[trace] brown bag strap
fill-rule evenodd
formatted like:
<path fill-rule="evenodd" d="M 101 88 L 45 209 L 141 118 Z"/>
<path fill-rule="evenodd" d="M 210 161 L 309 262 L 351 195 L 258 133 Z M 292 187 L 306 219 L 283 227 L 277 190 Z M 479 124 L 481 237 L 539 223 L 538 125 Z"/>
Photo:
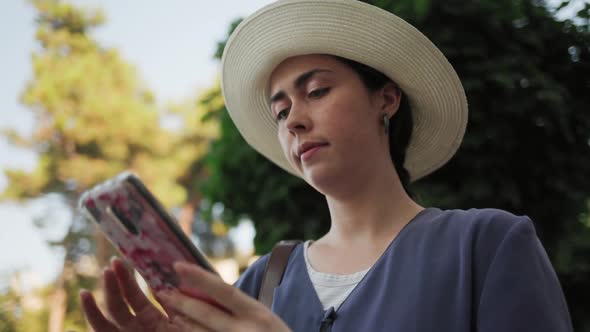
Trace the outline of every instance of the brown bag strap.
<path fill-rule="evenodd" d="M 257 299 L 269 308 L 271 308 L 273 297 L 274 289 L 280 284 L 288 262 L 291 253 L 296 246 L 298 244 L 302 242 L 301 240 L 282 240 L 274 246 L 266 265 L 263 276 L 260 289 Z"/>

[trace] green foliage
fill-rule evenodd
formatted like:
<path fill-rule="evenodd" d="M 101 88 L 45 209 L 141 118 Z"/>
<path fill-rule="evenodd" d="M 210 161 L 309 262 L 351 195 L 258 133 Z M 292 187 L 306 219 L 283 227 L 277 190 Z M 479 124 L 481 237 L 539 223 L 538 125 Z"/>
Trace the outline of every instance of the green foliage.
<path fill-rule="evenodd" d="M 42 288 L 30 290 L 23 292 L 13 288 L 10 288 L 0 293 L 0 332 L 44 332 L 48 330 L 49 314 L 49 309 L 53 305 L 52 299 L 55 289 L 55 285 L 50 285 Z M 80 288 L 89 289 L 95 288 L 96 284 L 96 278 L 84 275 L 78 275 L 69 279 L 65 286 L 67 294 L 66 303 L 66 319 L 64 323 L 64 331 L 87 331 L 87 327 L 85 319 L 80 308 L 80 300 L 78 294 Z M 12 275 L 18 277 L 18 272 Z"/>
<path fill-rule="evenodd" d="M 116 50 L 103 48 L 86 34 L 89 28 L 99 25 L 104 20 L 101 13 L 87 13 L 58 1 L 34 1 L 39 13 L 37 39 L 43 47 L 33 55 L 34 77 L 22 95 L 22 100 L 35 114 L 38 123 L 32 136 L 23 137 L 14 131 L 4 130 L 5 135 L 14 144 L 38 152 L 39 160 L 36 169 L 31 172 L 7 169 L 8 187 L 2 196 L 6 199 L 26 199 L 50 192 L 76 195 L 89 187 L 126 169 L 135 170 L 168 208 L 186 202 L 187 190 L 177 179 L 192 173 L 190 169 L 205 151 L 210 138 L 215 136 L 215 122 L 203 126 L 199 119 L 207 109 L 191 105 L 174 105 L 169 113 L 180 114 L 184 125 L 181 135 L 162 128 L 160 119 L 166 114 L 156 107 L 152 93 L 142 85 L 134 68 L 122 59 Z"/>
<path fill-rule="evenodd" d="M 223 40 L 225 41 L 220 41 L 217 45 L 217 49 L 214 55 L 215 58 L 220 59 L 222 58 L 223 53 L 227 40 Z M 242 20 L 243 19 L 239 18 L 231 22 L 230 27 L 228 33 L 228 37 L 232 33 Z"/>
<path fill-rule="evenodd" d="M 187 188 L 193 188 L 202 172 L 201 157 L 206 151 L 210 139 L 216 136 L 216 122 L 204 124 L 199 120 L 207 112 L 207 108 L 192 104 L 173 105 L 165 112 L 156 107 L 152 92 L 143 86 L 134 68 L 122 59 L 116 50 L 103 48 L 87 35 L 88 30 L 101 24 L 105 20 L 100 12 L 86 12 L 59 1 L 39 0 L 33 2 L 38 12 L 38 24 L 37 39 L 42 47 L 33 56 L 34 77 L 28 84 L 22 96 L 22 102 L 33 110 L 36 120 L 36 127 L 32 135 L 24 137 L 13 130 L 4 129 L 4 134 L 13 144 L 35 151 L 39 157 L 34 171 L 15 169 L 4 170 L 9 184 L 0 199 L 25 200 L 52 193 L 58 193 L 64 196 L 67 205 L 74 206 L 80 193 L 99 182 L 103 181 L 126 169 L 136 171 L 166 207 L 179 206 L 190 198 Z M 182 119 L 181 134 L 161 127 L 161 117 L 173 114 Z"/>
<path fill-rule="evenodd" d="M 61 195 L 65 206 L 73 209 L 81 192 L 93 185 L 129 168 L 136 170 L 168 205 L 182 202 L 186 195 L 185 189 L 175 182 L 174 176 L 180 174 L 184 165 L 177 165 L 170 158 L 170 151 L 174 151 L 175 136 L 160 127 L 160 113 L 155 106 L 151 92 L 142 86 L 133 67 L 123 61 L 115 50 L 102 48 L 86 34 L 89 28 L 102 24 L 103 18 L 101 12 L 85 12 L 59 1 L 39 0 L 33 2 L 38 12 L 36 37 L 41 46 L 32 56 L 33 76 L 21 97 L 23 103 L 33 111 L 37 125 L 30 136 L 22 136 L 14 131 L 4 130 L 13 144 L 29 149 L 37 153 L 38 163 L 32 171 L 16 169 L 4 170 L 9 184 L 0 198 L 22 201 L 55 193 Z M 83 220 L 75 220 L 63 240 L 53 243 L 66 248 L 66 260 L 75 259 L 80 255 L 90 253 L 92 247 L 87 245 L 93 229 Z M 46 218 L 45 225 L 50 226 L 54 220 Z M 171 176 L 159 176 L 162 171 Z"/>
<path fill-rule="evenodd" d="M 590 331 L 590 320 L 584 315 L 590 307 L 590 299 L 582 294 L 590 294 L 590 266 L 586 261 L 590 254 L 590 231 L 588 219 L 590 188 L 590 113 L 590 34 L 587 5 L 574 20 L 558 21 L 540 0 L 486 0 L 472 1 L 460 0 L 398 1 L 376 0 L 368 1 L 397 14 L 426 34 L 443 52 L 456 69 L 465 87 L 470 107 L 470 119 L 463 145 L 451 161 L 438 171 L 414 184 L 414 188 L 424 205 L 445 208 L 473 208 L 494 207 L 530 216 L 562 282 L 577 331 Z M 208 159 L 212 174 L 204 189 L 208 199 L 225 203 L 229 220 L 248 215 L 255 222 L 257 253 L 266 253 L 279 238 L 316 238 L 327 229 L 329 219 L 323 198 L 301 181 L 281 170 L 260 156 L 241 139 L 224 109 L 218 115 L 222 124 L 220 138 L 212 147 Z M 225 43 L 219 43 L 218 57 Z M 571 4 L 566 0 L 562 8 Z"/>
<path fill-rule="evenodd" d="M 176 179 L 181 186 L 187 189 L 187 196 L 184 201 L 196 206 L 200 198 L 200 193 L 197 188 L 209 174 L 204 164 L 203 159 L 208 150 L 212 140 L 219 136 L 219 123 L 213 115 L 218 109 L 223 107 L 224 103 L 220 91 L 220 86 L 217 82 L 212 88 L 204 92 L 193 102 L 186 104 L 177 104 L 169 106 L 168 113 L 178 117 L 182 120 L 183 127 L 178 131 L 174 146 L 170 151 L 172 154 L 168 157 L 177 165 L 183 165 L 182 172 L 177 175 Z"/>
<path fill-rule="evenodd" d="M 13 289 L 9 289 L 0 293 L 0 332 L 38 332 L 47 331 L 48 313 L 47 307 L 31 308 L 29 304 L 37 299 L 47 299 L 49 295 L 49 289 L 43 288 L 28 293 L 25 295 L 18 292 Z"/>
<path fill-rule="evenodd" d="M 134 67 L 121 58 L 116 50 L 101 47 L 88 33 L 90 29 L 100 26 L 106 20 L 100 10 L 82 10 L 70 4 L 54 0 L 33 0 L 33 4 L 37 12 L 37 29 L 36 38 L 40 46 L 32 56 L 33 77 L 24 90 L 20 100 L 35 114 L 35 127 L 32 135 L 22 135 L 15 131 L 4 128 L 2 133 L 13 145 L 28 149 L 38 154 L 38 161 L 33 170 L 9 169 L 4 170 L 8 183 L 0 199 L 21 201 L 58 196 L 62 206 L 73 210 L 81 193 L 90 187 L 128 169 L 136 172 L 167 208 L 197 204 L 201 196 L 194 190 L 206 174 L 201 160 L 212 138 L 218 135 L 217 121 L 201 122 L 210 108 L 223 102 L 222 97 L 207 99 L 207 103 L 178 103 L 162 109 L 157 106 L 152 92 L 143 85 Z M 84 218 L 77 218 L 75 213 L 65 237 L 49 243 L 65 249 L 65 266 L 85 255 L 95 255 L 99 265 L 103 265 L 113 250 Z M 86 329 L 77 301 L 79 274 L 69 274 L 65 279 L 68 297 L 65 328 L 77 330 Z M 167 116 L 179 118 L 183 127 L 173 130 L 162 127 L 162 119 Z M 49 213 L 36 220 L 37 225 L 51 227 L 56 222 Z M 100 250 L 101 244 L 108 247 Z"/>
<path fill-rule="evenodd" d="M 69 279 L 65 286 L 67 296 L 66 305 L 66 318 L 64 322 L 64 331 L 87 331 L 87 323 L 81 308 L 79 293 L 80 289 L 95 289 L 97 285 L 97 281 L 94 276 L 90 277 L 85 275 L 76 275 L 76 278 Z"/>
<path fill-rule="evenodd" d="M 586 175 L 590 165 L 590 115 L 587 111 L 590 103 L 590 33 L 569 21 L 559 22 L 543 7 L 527 1 L 496 3 L 485 7 L 478 2 L 434 2 L 431 11 L 437 15 L 416 25 L 443 50 L 457 70 L 465 86 L 470 106 L 470 122 L 463 145 L 452 161 L 440 170 L 416 184 L 417 190 L 436 204 L 444 208 L 495 207 L 530 216 L 535 223 L 538 233 L 558 272 L 566 293 L 577 331 L 590 331 L 590 322 L 584 316 L 590 302 L 578 299 L 577 295 L 590 291 L 590 269 L 584 258 L 590 254 L 590 229 L 580 221 L 582 214 L 587 211 L 587 200 L 590 195 L 590 178 Z"/>

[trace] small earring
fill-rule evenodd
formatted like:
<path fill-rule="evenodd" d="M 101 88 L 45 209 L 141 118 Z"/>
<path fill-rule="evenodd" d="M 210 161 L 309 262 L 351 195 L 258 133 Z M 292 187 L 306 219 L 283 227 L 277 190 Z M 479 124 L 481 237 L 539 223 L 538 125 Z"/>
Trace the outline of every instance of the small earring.
<path fill-rule="evenodd" d="M 383 114 L 382 120 L 383 118 L 384 132 L 385 134 L 389 134 L 389 124 L 390 126 L 389 118 L 387 114 Z"/>

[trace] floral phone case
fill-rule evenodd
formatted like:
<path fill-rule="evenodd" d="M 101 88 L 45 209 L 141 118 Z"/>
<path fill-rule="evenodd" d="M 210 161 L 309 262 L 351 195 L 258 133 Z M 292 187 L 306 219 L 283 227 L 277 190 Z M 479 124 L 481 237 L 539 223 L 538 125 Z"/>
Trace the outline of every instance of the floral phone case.
<path fill-rule="evenodd" d="M 181 230 L 172 217 L 148 190 L 137 175 L 129 172 L 125 172 L 111 179 L 98 185 L 84 193 L 79 200 L 79 207 L 84 215 L 94 221 L 112 244 L 116 247 L 125 260 L 132 264 L 153 291 L 159 291 L 165 289 L 177 288 L 179 281 L 172 264 L 178 261 L 185 261 L 196 264 L 209 271 L 217 273 L 201 251 L 197 248 Z M 188 295 L 202 299 L 212 304 L 216 305 L 215 301 L 196 291 Z"/>

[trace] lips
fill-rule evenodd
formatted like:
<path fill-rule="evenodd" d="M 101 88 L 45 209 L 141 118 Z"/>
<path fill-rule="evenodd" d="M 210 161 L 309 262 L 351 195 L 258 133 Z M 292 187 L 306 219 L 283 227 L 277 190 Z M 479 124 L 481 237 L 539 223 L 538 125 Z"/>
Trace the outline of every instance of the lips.
<path fill-rule="evenodd" d="M 312 149 L 317 147 L 322 146 L 328 145 L 328 143 L 324 142 L 306 142 L 302 144 L 301 144 L 298 149 L 297 152 L 297 157 L 300 158 L 306 152 Z"/>

